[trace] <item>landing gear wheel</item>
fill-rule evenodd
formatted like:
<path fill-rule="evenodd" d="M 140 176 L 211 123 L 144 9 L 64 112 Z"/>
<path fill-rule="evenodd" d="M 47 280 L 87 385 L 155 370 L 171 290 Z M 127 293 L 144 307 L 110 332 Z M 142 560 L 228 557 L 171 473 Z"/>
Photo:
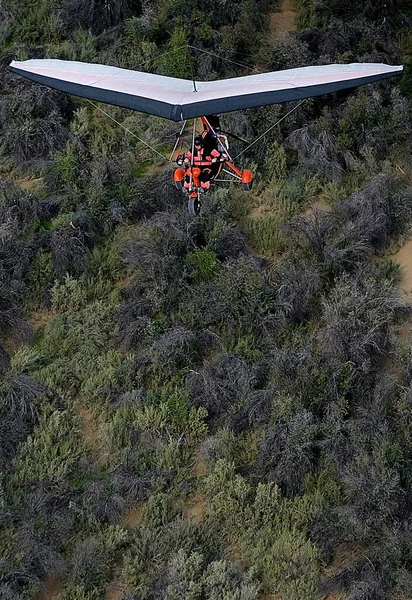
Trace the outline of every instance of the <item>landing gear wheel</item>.
<path fill-rule="evenodd" d="M 187 206 L 189 215 L 194 216 L 198 216 L 200 213 L 201 206 L 201 202 L 198 196 L 194 196 L 196 197 L 189 197 Z"/>
<path fill-rule="evenodd" d="M 242 189 L 246 191 L 250 191 L 252 188 L 253 184 L 253 180 L 250 182 L 246 183 L 242 183 Z"/>

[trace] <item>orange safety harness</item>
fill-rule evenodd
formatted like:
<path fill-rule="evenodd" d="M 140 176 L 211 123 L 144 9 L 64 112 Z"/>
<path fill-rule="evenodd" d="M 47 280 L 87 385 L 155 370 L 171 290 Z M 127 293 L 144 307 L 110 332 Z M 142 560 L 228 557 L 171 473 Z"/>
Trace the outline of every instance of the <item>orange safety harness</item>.
<path fill-rule="evenodd" d="M 220 152 L 214 149 L 211 151 L 210 155 L 203 156 L 205 150 L 203 146 L 199 149 L 195 148 L 195 151 L 193 159 L 193 164 L 200 167 L 205 166 L 210 166 L 214 163 L 212 159 L 220 156 Z M 187 159 L 191 160 L 193 154 L 189 151 L 184 155 Z"/>

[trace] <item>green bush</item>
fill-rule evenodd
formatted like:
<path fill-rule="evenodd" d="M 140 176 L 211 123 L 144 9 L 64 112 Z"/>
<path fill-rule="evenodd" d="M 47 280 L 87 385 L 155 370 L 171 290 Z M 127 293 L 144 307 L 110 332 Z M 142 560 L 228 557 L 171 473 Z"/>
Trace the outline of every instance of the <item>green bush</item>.
<path fill-rule="evenodd" d="M 101 598 L 100 593 L 96 590 L 89 590 L 83 586 L 70 586 L 56 596 L 56 600 L 98 600 Z"/>
<path fill-rule="evenodd" d="M 117 56 L 119 60 L 119 66 L 126 68 L 138 69 L 143 66 L 155 64 L 157 52 L 157 45 L 152 41 L 148 41 L 145 37 L 145 32 L 142 27 L 141 20 L 137 17 L 133 17 L 125 20 L 125 25 L 120 48 L 117 52 Z"/>
<path fill-rule="evenodd" d="M 258 449 L 262 434 L 257 431 L 248 431 L 242 435 L 237 435 L 226 427 L 218 430 L 212 438 L 208 438 L 204 443 L 204 450 L 207 454 L 208 460 L 213 464 L 219 460 L 222 459 L 229 463 L 233 463 L 237 469 L 247 468 L 255 463 L 258 453 Z"/>
<path fill-rule="evenodd" d="M 156 528 L 167 525 L 173 521 L 181 512 L 179 505 L 173 497 L 167 494 L 161 493 L 156 493 L 151 495 L 145 504 L 142 513 L 141 521 L 149 527 Z"/>
<path fill-rule="evenodd" d="M 169 579 L 172 583 L 168 585 L 165 598 L 169 600 L 174 600 L 178 598 L 184 598 L 188 600 L 200 600 L 205 597 L 211 600 L 257 600 L 259 585 L 249 580 L 247 575 L 243 577 L 238 567 L 226 560 L 216 561 L 205 565 L 205 557 L 201 554 L 194 552 L 189 554 L 181 550 L 172 557 L 169 569 Z"/>
<path fill-rule="evenodd" d="M 212 473 L 204 480 L 203 488 L 208 501 L 207 518 L 215 522 L 220 523 L 229 540 L 235 541 L 240 551 L 242 560 L 246 567 L 252 568 L 261 581 L 264 591 L 296 600 L 316 600 L 320 562 L 320 555 L 315 545 L 307 538 L 305 529 L 315 514 L 319 501 L 316 497 L 307 496 L 293 500 L 287 500 L 281 497 L 279 490 L 274 484 L 259 484 L 255 489 L 240 476 L 235 473 L 233 464 L 218 460 Z"/>
<path fill-rule="evenodd" d="M 67 60 L 86 62 L 93 62 L 97 56 L 97 51 L 96 47 L 97 43 L 96 37 L 89 31 L 79 28 L 72 33 L 71 38 L 63 42 L 61 46 L 61 52 L 64 58 Z"/>
<path fill-rule="evenodd" d="M 28 283 L 29 297 L 27 301 L 30 310 L 37 310 L 44 307 L 46 303 L 49 289 L 52 282 L 53 268 L 53 260 L 52 255 L 48 250 L 40 249 L 37 254 L 36 257 L 31 266 L 28 275 Z"/>
<path fill-rule="evenodd" d="M 191 63 L 192 60 L 189 54 L 187 45 L 188 43 L 188 37 L 184 28 L 180 26 L 174 27 L 174 29 L 168 46 L 164 55 L 160 57 L 158 62 L 164 74 L 173 77 L 187 79 L 191 78 L 191 74 L 194 67 Z"/>
<path fill-rule="evenodd" d="M 188 269 L 189 276 L 194 284 L 198 284 L 203 283 L 215 278 L 219 271 L 220 262 L 214 252 L 207 249 L 202 249 L 187 254 L 185 259 Z"/>
<path fill-rule="evenodd" d="M 67 142 L 64 152 L 55 153 L 50 167 L 50 170 L 56 182 L 54 186 L 61 191 L 70 193 L 71 194 L 79 191 L 79 184 L 81 169 L 81 160 L 76 150 L 71 142 Z M 57 219 L 61 219 L 60 215 Z"/>
<path fill-rule="evenodd" d="M 54 0 L 43 0 L 39 2 L 34 6 L 31 2 L 24 0 L 19 4 L 17 15 L 12 32 L 12 37 L 16 42 L 31 45 L 42 43 L 43 44 L 50 44 L 58 42 L 61 38 L 63 27 L 63 23 L 54 11 L 57 6 Z"/>
<path fill-rule="evenodd" d="M 287 173 L 287 163 L 286 152 L 283 146 L 279 142 L 275 141 L 269 150 L 267 157 L 265 161 L 264 168 L 268 175 L 269 181 L 274 181 L 278 183 L 282 183 L 286 179 Z"/>
<path fill-rule="evenodd" d="M 117 388 L 120 388 L 125 390 L 132 389 L 134 385 L 134 373 L 133 358 L 131 355 L 125 356 L 117 350 L 112 349 L 105 352 L 96 357 L 94 370 L 83 378 L 81 385 L 81 391 L 88 403 L 92 403 L 99 395 L 103 401 L 106 396 L 110 396 L 110 391 Z"/>
<path fill-rule="evenodd" d="M 220 328 L 221 333 L 226 332 L 233 336 L 244 328 L 249 332 L 258 320 L 258 306 L 264 287 L 264 280 L 263 273 L 257 264 L 246 257 L 240 256 L 239 258 L 223 264 L 217 277 L 213 280 L 194 287 L 190 290 L 190 296 L 181 303 L 179 309 L 179 319 L 189 327 L 206 329 L 211 326 Z"/>
<path fill-rule="evenodd" d="M 108 426 L 107 435 L 113 449 L 132 447 L 133 432 L 138 431 L 157 436 L 164 440 L 182 439 L 187 445 L 194 445 L 202 439 L 207 431 L 207 426 L 204 422 L 207 414 L 204 408 L 189 408 L 187 392 L 177 389 L 165 388 L 157 394 L 153 394 L 152 400 L 144 404 L 128 402 L 116 411 Z"/>
<path fill-rule="evenodd" d="M 282 229 L 288 218 L 286 215 L 278 214 L 273 214 L 256 219 L 250 219 L 244 223 L 244 229 L 248 240 L 254 249 L 258 252 L 270 254 L 277 254 L 285 250 L 288 244 L 287 238 Z"/>
<path fill-rule="evenodd" d="M 90 278 L 84 275 L 77 279 L 66 273 L 63 283 L 56 281 L 51 291 L 53 310 L 58 313 L 72 313 L 84 309 L 90 304 L 98 300 L 107 302 L 107 305 L 117 306 L 121 298 L 121 293 L 120 289 L 113 286 L 113 282 L 102 277 L 97 279 Z"/>
<path fill-rule="evenodd" d="M 78 471 L 79 458 L 84 454 L 85 450 L 79 438 L 79 427 L 78 418 L 66 411 L 58 412 L 49 408 L 45 408 L 33 433 L 21 448 L 17 457 L 14 462 L 15 478 L 16 483 L 23 485 L 38 484 L 49 486 L 61 486 L 67 483 L 68 479 Z"/>
<path fill-rule="evenodd" d="M 75 313 L 55 316 L 48 321 L 38 342 L 39 352 L 42 356 L 42 362 L 37 366 L 36 377 L 46 385 L 58 390 L 64 396 L 74 396 L 84 382 L 95 375 L 96 363 L 101 355 L 106 355 L 111 340 L 115 339 L 117 332 L 114 320 L 114 308 L 110 306 L 105 306 L 101 300 L 88 305 L 83 309 Z M 105 381 L 105 377 L 113 377 L 113 357 L 109 354 L 109 365 L 106 358 L 102 358 L 102 364 L 107 365 L 109 373 L 102 374 L 100 381 Z"/>

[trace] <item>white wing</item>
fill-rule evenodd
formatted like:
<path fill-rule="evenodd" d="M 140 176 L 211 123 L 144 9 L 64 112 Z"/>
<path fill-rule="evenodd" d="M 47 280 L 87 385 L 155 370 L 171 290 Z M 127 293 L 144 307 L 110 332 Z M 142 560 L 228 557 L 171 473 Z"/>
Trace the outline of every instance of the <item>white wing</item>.
<path fill-rule="evenodd" d="M 123 107 L 177 121 L 210 114 L 227 112 L 312 97 L 362 85 L 402 73 L 403 67 L 371 63 L 341 64 L 305 67 L 209 82 L 196 82 L 196 92 L 192 81 L 174 78 L 103 65 L 51 59 L 14 61 L 9 65 L 10 70 L 36 82 L 75 95 Z"/>

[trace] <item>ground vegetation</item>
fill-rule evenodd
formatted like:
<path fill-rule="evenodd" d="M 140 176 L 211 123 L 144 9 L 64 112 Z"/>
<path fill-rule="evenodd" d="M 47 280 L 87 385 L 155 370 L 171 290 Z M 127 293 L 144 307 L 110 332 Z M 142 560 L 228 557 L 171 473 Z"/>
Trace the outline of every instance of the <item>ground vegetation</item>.
<path fill-rule="evenodd" d="M 6 599 L 121 600 L 253 600 L 270 597 L 286 600 L 316 600 L 322 598 L 401 600 L 411 597 L 412 352 L 410 339 L 399 339 L 399 330 L 411 317 L 411 308 L 399 291 L 400 270 L 390 257 L 409 235 L 412 219 L 411 11 L 406 1 L 341 3 L 334 0 L 296 0 L 296 32 L 274 39 L 269 28 L 282 4 L 265 0 L 220 1 L 110 0 L 103 2 L 2 0 L 0 10 L 0 596 Z M 47 57 L 105 63 L 181 77 L 215 78 L 327 62 L 373 61 L 407 65 L 402 78 L 306 101 L 241 158 L 257 172 L 255 191 L 248 195 L 233 186 L 209 194 L 200 218 L 189 217 L 169 172 L 129 131 L 169 154 L 175 141 L 175 127 L 157 119 L 110 106 L 103 109 L 128 132 L 87 102 L 30 83 L 6 71 L 11 58 Z M 223 116 L 224 127 L 243 140 L 257 137 L 291 108 L 278 105 Z M 232 140 L 234 155 L 245 147 L 240 140 Z"/>

